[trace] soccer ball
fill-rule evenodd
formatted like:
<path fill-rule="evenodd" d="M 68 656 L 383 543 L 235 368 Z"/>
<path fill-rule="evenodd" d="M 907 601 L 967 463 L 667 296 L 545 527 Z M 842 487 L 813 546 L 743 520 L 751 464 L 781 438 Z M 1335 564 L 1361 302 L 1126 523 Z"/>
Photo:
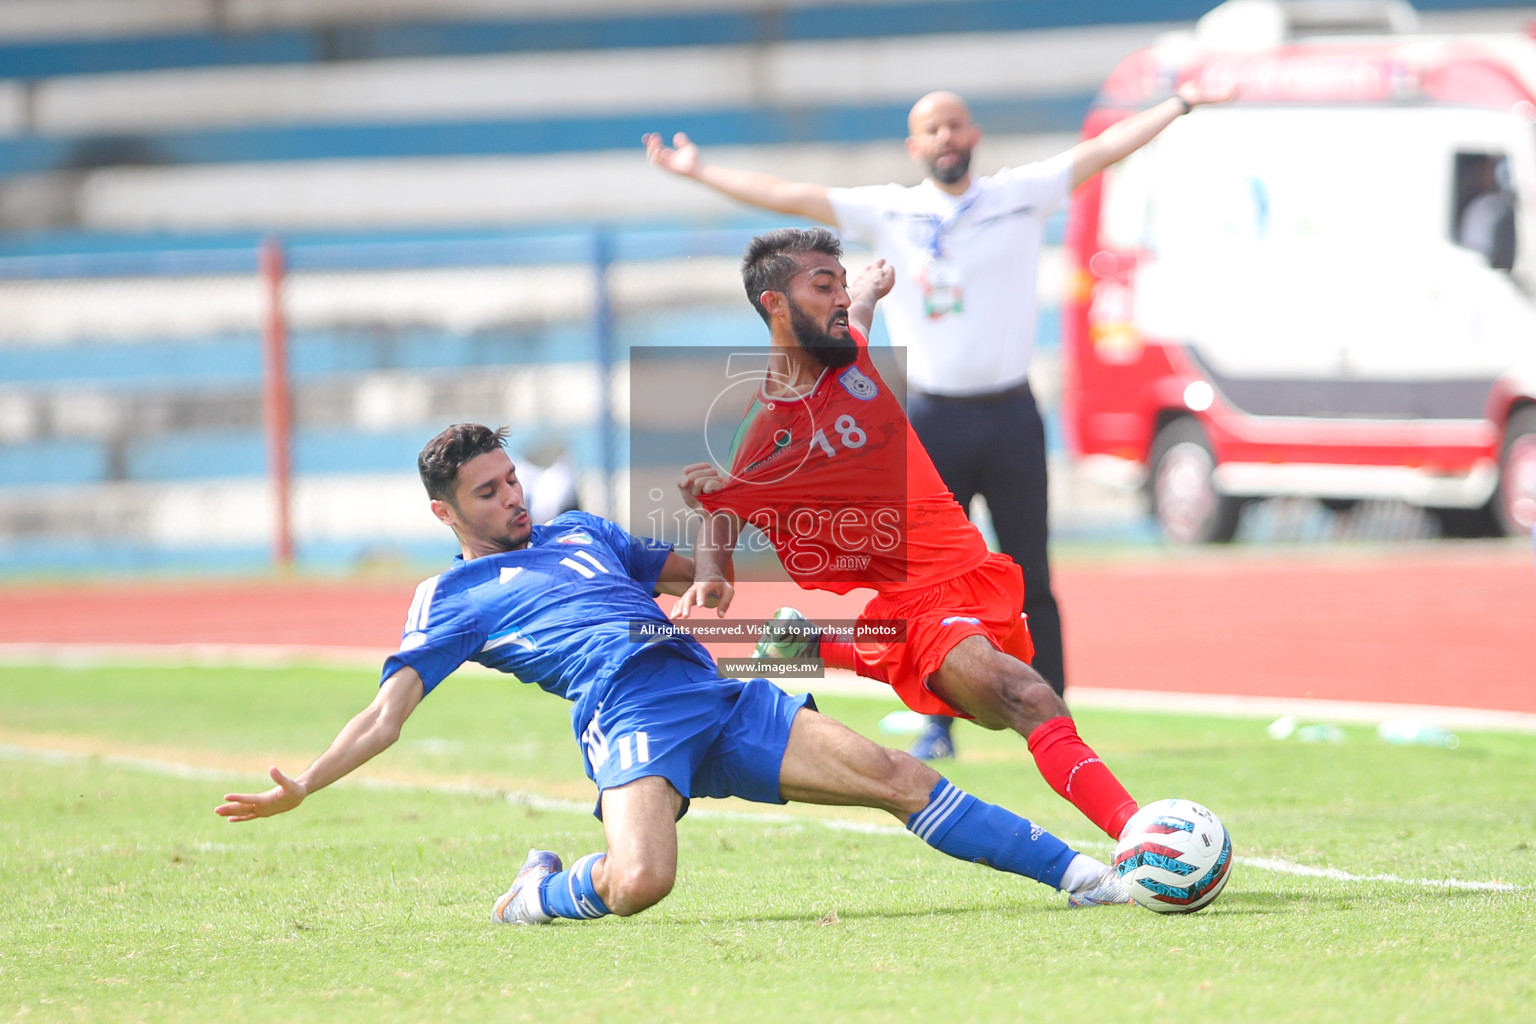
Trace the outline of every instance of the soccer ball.
<path fill-rule="evenodd" d="M 1232 859 L 1230 836 L 1220 821 L 1210 810 L 1189 800 L 1166 799 L 1144 805 L 1128 821 L 1114 852 L 1114 866 L 1134 901 L 1157 913 L 1193 913 L 1212 903 L 1227 882 Z"/>

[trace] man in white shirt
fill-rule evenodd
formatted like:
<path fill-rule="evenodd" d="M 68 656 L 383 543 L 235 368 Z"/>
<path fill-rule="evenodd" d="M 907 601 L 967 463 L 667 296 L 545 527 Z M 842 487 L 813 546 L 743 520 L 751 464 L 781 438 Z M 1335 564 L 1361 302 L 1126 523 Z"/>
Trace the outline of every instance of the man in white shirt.
<path fill-rule="evenodd" d="M 1050 584 L 1047 551 L 1047 489 L 1044 427 L 1026 379 L 1035 340 L 1037 266 L 1047 220 L 1090 177 L 1144 145 L 1176 119 L 1198 105 L 1227 98 L 1190 81 L 1176 95 L 1047 160 L 980 178 L 970 174 L 971 158 L 982 135 L 962 98 L 940 91 L 920 98 L 909 114 L 908 154 L 929 172 L 921 184 L 835 188 L 707 164 L 689 137 L 679 132 L 669 148 L 655 132 L 643 138 L 650 161 L 671 172 L 697 180 L 740 202 L 832 225 L 847 239 L 867 245 L 896 270 L 896 284 L 884 303 L 891 342 L 908 350 L 909 420 L 962 508 L 977 494 L 985 496 L 1000 548 L 1024 569 L 1028 621 L 1037 651 L 1034 666 L 1060 694 L 1065 685 L 1060 616 Z M 953 756 L 950 719 L 933 718 L 912 751 L 921 758 Z"/>

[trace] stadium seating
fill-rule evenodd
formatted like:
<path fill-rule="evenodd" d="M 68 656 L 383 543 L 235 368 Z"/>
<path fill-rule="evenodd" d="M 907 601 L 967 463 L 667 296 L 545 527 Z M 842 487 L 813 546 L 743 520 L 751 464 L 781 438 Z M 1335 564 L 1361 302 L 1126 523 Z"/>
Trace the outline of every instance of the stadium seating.
<path fill-rule="evenodd" d="M 642 131 L 684 129 L 715 147 L 799 147 L 792 161 L 856 182 L 870 171 L 856 144 L 900 138 L 911 97 L 941 84 L 969 92 L 995 134 L 1073 133 L 1099 81 L 1118 57 L 1153 38 L 1161 21 L 1188 21 L 1205 5 L 1187 0 L 1142 4 L 1099 0 L 1067 13 L 1058 6 L 977 0 L 954 2 L 734 3 L 655 5 L 608 0 L 554 15 L 517 15 L 523 4 L 382 5 L 408 21 L 369 20 L 359 4 L 223 4 L 224 22 L 196 21 L 191 6 L 140 4 L 161 19 L 140 34 L 119 23 L 113 36 L 0 40 L 0 178 L 27 178 L 26 187 L 0 191 L 0 224 L 39 229 L 75 225 L 97 230 L 216 230 L 222 227 L 302 228 L 507 223 L 586 213 L 592 196 L 615 196 L 598 212 L 607 217 L 722 215 L 725 204 L 650 174 L 633 157 Z M 876 177 L 907 174 L 899 153 L 879 146 Z M 459 198 L 444 203 L 444 184 Z"/>
<path fill-rule="evenodd" d="M 293 453 L 301 488 L 348 487 L 344 478 L 400 477 L 429 423 L 470 416 L 510 423 L 519 449 L 564 451 L 581 470 L 583 498 L 601 507 L 614 438 L 600 429 L 603 366 L 619 374 L 631 344 L 756 344 L 761 328 L 741 298 L 730 258 L 752 232 L 779 223 L 647 167 L 638 145 L 642 131 L 689 131 L 721 161 L 833 184 L 916 179 L 899 143 L 910 100 L 932 87 L 965 92 L 988 132 L 981 171 L 1050 154 L 1071 143 L 1099 82 L 1121 56 L 1205 12 L 1209 0 L 1087 0 L 1073 5 L 991 0 L 568 0 L 560 4 L 453 0 L 0 0 L 0 572 L 60 559 L 182 565 L 215 534 L 187 527 L 195 510 L 230 533 L 225 560 L 257 559 L 268 524 L 262 500 L 261 293 L 254 274 L 256 246 L 271 232 L 288 239 L 291 273 L 285 284 L 296 428 Z M 389 535 L 408 545 L 436 533 L 436 523 L 378 524 L 378 535 L 344 537 L 310 513 L 309 549 L 345 562 Z M 1039 372 L 1044 405 L 1053 405 L 1058 256 L 1047 262 Z M 80 541 L 118 531 L 123 557 Z M 1419 4 L 1429 10 L 1469 6 L 1445 0 Z"/>

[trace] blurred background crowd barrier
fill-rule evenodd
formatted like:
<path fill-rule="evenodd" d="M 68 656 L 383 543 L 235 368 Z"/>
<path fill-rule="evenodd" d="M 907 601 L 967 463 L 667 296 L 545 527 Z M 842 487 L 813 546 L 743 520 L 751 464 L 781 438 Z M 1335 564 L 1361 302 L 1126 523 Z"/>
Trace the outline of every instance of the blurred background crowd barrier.
<path fill-rule="evenodd" d="M 701 334 L 715 342 L 759 343 L 756 315 L 741 298 L 733 263 L 748 231 L 540 233 L 419 241 L 292 244 L 270 239 L 259 248 L 27 257 L 0 260 L 0 535 L 0 569 L 230 568 L 296 560 L 316 568 L 436 558 L 448 537 L 428 511 L 413 465 L 422 443 L 447 423 L 469 420 L 511 427 L 510 445 L 539 520 L 573 506 L 620 514 L 626 477 L 627 353 L 632 345 L 669 345 Z"/>
<path fill-rule="evenodd" d="M 546 511 L 570 504 L 624 516 L 628 350 L 635 345 L 760 344 L 762 328 L 741 293 L 734 260 L 751 234 L 780 224 L 649 167 L 638 142 L 643 131 L 687 131 L 720 162 L 833 185 L 917 180 L 901 144 L 912 99 L 941 86 L 966 94 L 987 134 L 978 155 L 982 173 L 1059 152 L 1073 142 L 1098 86 L 1120 58 L 1205 13 L 1210 0 L 1083 0 L 1074 4 L 978 0 L 569 0 L 555 5 L 503 0 L 0 0 L 0 573 L 253 567 L 292 557 L 315 569 L 441 557 L 452 549 L 426 509 L 412 467 L 422 441 L 452 420 L 475 419 L 513 427 L 512 446 Z M 1052 484 L 1058 538 L 1151 538 L 1136 495 L 1097 490 L 1061 465 Z M 1058 304 L 1063 276 L 1058 221 L 1043 268 L 1041 345 L 1033 373 L 1060 464 Z M 1433 0 L 1419 4 L 1427 31 L 1510 30 L 1525 12 L 1511 4 Z M 1256 528 L 1305 535 L 1337 530 L 1315 508 L 1281 504 L 1254 511 Z M 1355 530 L 1411 536 L 1428 528 L 1407 511 L 1384 508 L 1357 513 Z M 266 367 L 274 336 L 286 342 L 286 397 Z M 285 457 L 293 473 L 286 501 L 277 486 Z"/>

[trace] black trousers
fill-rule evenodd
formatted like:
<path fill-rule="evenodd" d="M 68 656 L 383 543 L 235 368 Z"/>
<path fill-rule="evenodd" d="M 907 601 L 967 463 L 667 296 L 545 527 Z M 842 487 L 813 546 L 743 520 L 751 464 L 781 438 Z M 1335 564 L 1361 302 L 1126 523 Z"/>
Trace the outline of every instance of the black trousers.
<path fill-rule="evenodd" d="M 1048 560 L 1047 475 L 1044 424 L 1027 384 L 1000 394 L 957 398 L 910 392 L 908 406 L 910 421 L 944 481 L 962 507 L 968 509 L 973 496 L 980 493 L 987 502 L 1001 550 L 1022 567 L 1026 590 L 1025 608 L 1037 654 L 1033 665 L 1060 695 L 1065 687 L 1061 618 L 1051 586 Z"/>

